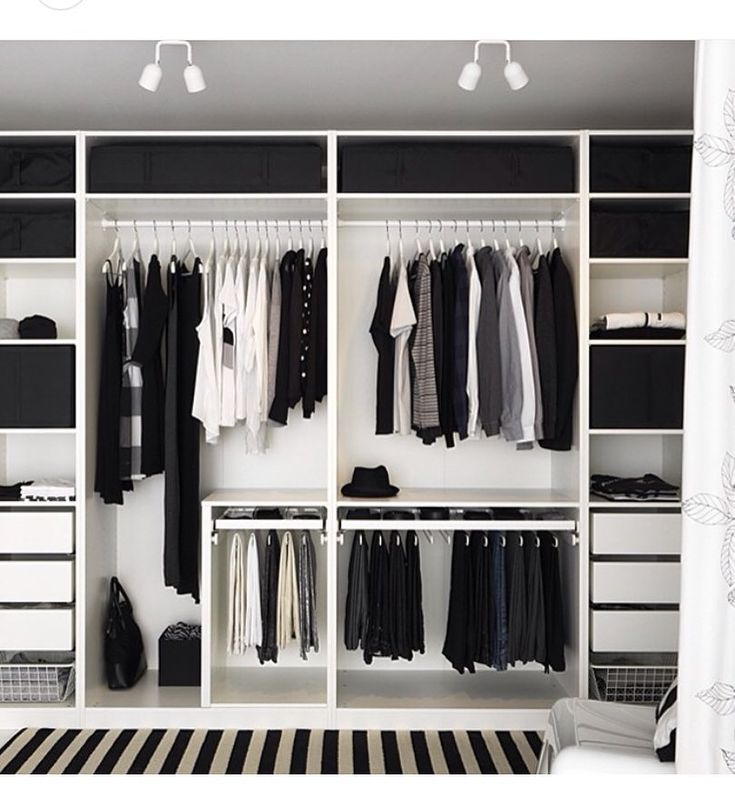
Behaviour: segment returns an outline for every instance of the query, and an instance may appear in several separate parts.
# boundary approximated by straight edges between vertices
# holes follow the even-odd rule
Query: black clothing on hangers
[[[442,254],[441,259],[443,310],[443,352],[440,407],[440,423],[447,447],[451,448],[455,446],[454,435],[456,428],[454,417],[453,399],[454,393],[454,347],[455,283],[454,270],[447,254]]]
[[[269,419],[278,424],[287,425],[288,413],[290,342],[289,324],[291,301],[291,290],[293,267],[297,254],[291,250],[284,254],[279,267],[281,280],[281,306],[279,328],[279,341],[276,365],[276,376],[274,398],[269,413]]]
[[[344,640],[345,646],[348,650],[355,650],[359,647],[364,649],[368,628],[369,605],[368,584],[369,573],[368,546],[364,531],[359,530],[354,533],[350,557],[348,573],[348,589],[345,612]]]
[[[524,532],[524,557],[526,580],[527,619],[526,641],[521,661],[526,662],[536,661],[543,664],[546,658],[546,627],[545,610],[540,551],[540,540],[535,532]]]
[[[422,586],[421,561],[419,540],[415,531],[409,530],[405,535],[406,553],[406,571],[407,587],[406,591],[407,597],[406,603],[408,622],[408,635],[409,647],[413,652],[425,653],[424,628],[424,620],[422,604]]]
[[[468,409],[467,384],[469,329],[469,280],[464,259],[464,244],[457,244],[450,253],[450,263],[455,280],[454,313],[454,335],[452,353],[453,363],[453,411],[455,426],[460,440],[467,439]]]
[[[507,658],[510,665],[514,666],[516,662],[522,661],[526,639],[527,623],[526,583],[523,538],[521,532],[508,532],[506,536],[506,580],[508,631],[508,643]]]
[[[312,337],[313,343],[311,347],[308,368],[310,383],[313,381],[314,399],[320,403],[327,394],[328,388],[328,346],[327,329],[328,301],[327,248],[319,250],[314,268],[312,303]]]
[[[276,663],[278,659],[277,624],[278,594],[278,583],[280,560],[280,544],[277,531],[269,530],[266,539],[264,560],[260,585],[262,632],[262,644],[257,647],[258,657],[261,664],[270,661]]]
[[[407,599],[406,557],[399,531],[393,530],[390,535],[389,568],[389,595],[390,599],[386,606],[388,616],[389,638],[391,658],[395,660],[401,658],[411,661],[413,657],[408,634],[409,623]]]
[[[141,470],[144,475],[150,476],[164,472],[164,389],[161,350],[161,344],[168,314],[168,300],[162,286],[160,261],[154,253],[149,263],[146,286],[141,310],[138,336],[132,359],[141,366],[143,378],[142,399],[142,447]]]
[[[557,367],[556,344],[556,322],[555,318],[553,289],[550,272],[546,256],[542,254],[539,258],[538,267],[533,271],[534,283],[534,327],[542,398],[543,418],[543,435],[547,440],[555,436],[557,410]]]
[[[474,674],[474,638],[468,643],[469,632],[468,628],[472,625],[474,633],[474,595],[472,591],[472,562],[467,533],[463,531],[454,531],[452,545],[451,576],[447,625],[442,653],[451,664],[460,674],[467,670]]]
[[[390,648],[388,632],[388,617],[386,608],[390,598],[389,587],[389,554],[381,531],[374,531],[371,542],[370,557],[368,631],[363,656],[366,664],[370,664],[374,656],[390,656]]]
[[[370,333],[378,355],[376,399],[376,435],[392,434],[394,430],[394,374],[395,340],[390,332],[391,320],[396,289],[391,276],[391,262],[389,257],[385,257],[379,282],[376,306],[370,328]]]
[[[564,623],[561,580],[558,541],[553,535],[547,532],[538,533],[540,540],[540,552],[544,598],[546,637],[546,656],[543,662],[546,673],[549,669],[562,673],[565,669],[564,633]]]
[[[106,273],[106,295],[105,322],[102,343],[98,408],[96,464],[94,490],[100,495],[106,504],[123,504],[120,463],[120,421],[122,378],[123,344],[123,290],[117,274]]]
[[[313,357],[315,353],[312,317],[314,269],[311,259],[307,257],[304,261],[302,285],[301,323],[302,333],[300,345],[300,369],[302,408],[303,417],[308,419],[312,416],[315,406],[315,397],[313,363]]]
[[[301,374],[301,357],[303,353],[303,338],[305,330],[303,324],[304,284],[306,280],[305,267],[305,251],[301,248],[297,253],[292,270],[290,297],[288,308],[288,407],[294,409],[302,397]]]
[[[433,260],[430,264],[431,292],[432,327],[434,350],[434,361],[437,390],[437,398],[440,422],[443,433],[443,402],[444,398],[442,390],[443,369],[444,365],[444,333],[443,300],[442,269],[440,260]]]
[[[471,550],[475,613],[474,620],[473,661],[488,666],[492,665],[492,639],[491,635],[492,619],[491,588],[491,560],[489,542],[486,532],[479,531],[472,531],[470,549]],[[473,631],[472,624],[468,628],[468,634]]]

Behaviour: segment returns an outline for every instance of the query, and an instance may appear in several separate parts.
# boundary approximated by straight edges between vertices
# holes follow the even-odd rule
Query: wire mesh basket
[[[0,662],[0,702],[9,703],[59,703],[65,701],[74,693],[75,684],[74,661],[53,662],[46,660],[32,660],[23,655],[18,655],[9,662]]]
[[[590,697],[601,701],[643,704],[654,704],[660,701],[677,675],[677,667],[674,660],[674,664],[642,665],[590,665]]]

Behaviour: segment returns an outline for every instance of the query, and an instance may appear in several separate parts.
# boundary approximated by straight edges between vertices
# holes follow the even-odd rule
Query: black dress
[[[391,284],[391,262],[389,257],[385,257],[379,282],[376,306],[370,329],[370,333],[378,355],[376,402],[376,435],[392,434],[394,430],[394,372],[395,340],[390,332],[391,319],[396,290]]]
[[[141,366],[143,378],[142,401],[142,473],[147,476],[158,474],[164,471],[164,390],[161,351],[161,344],[168,314],[168,300],[162,287],[160,262],[157,256],[153,255],[150,260],[137,340],[132,359]]]
[[[107,273],[106,284],[106,308],[101,360],[98,409],[96,464],[94,491],[100,495],[106,504],[123,504],[123,495],[120,465],[120,423],[123,347],[123,289],[117,278]]]
[[[289,352],[290,343],[289,334],[289,324],[291,300],[291,288],[293,272],[293,267],[296,257],[295,251],[289,251],[284,254],[280,266],[281,288],[281,306],[279,324],[279,342],[276,366],[276,376],[274,398],[268,417],[274,422],[280,425],[286,425],[288,416]]]
[[[198,259],[192,273],[179,263],[175,263],[174,270],[169,267],[169,319],[167,337],[167,369],[165,403],[165,529],[164,572],[166,584],[175,588],[179,594],[190,594],[198,601],[199,591],[200,496],[199,491],[200,460],[199,455],[199,423],[192,415],[192,411],[199,343],[196,328],[201,319],[201,273]]]
[[[277,531],[269,530],[265,546],[265,557],[261,581],[261,595],[262,645],[257,648],[259,660],[261,664],[267,661],[278,662],[277,626],[278,582],[280,559],[280,544]]]
[[[300,347],[300,365],[302,409],[304,418],[310,418],[314,412],[315,406],[314,364],[313,358],[315,354],[313,320],[313,293],[314,271],[313,264],[310,258],[305,258],[302,274],[302,291],[301,324],[302,333]]]

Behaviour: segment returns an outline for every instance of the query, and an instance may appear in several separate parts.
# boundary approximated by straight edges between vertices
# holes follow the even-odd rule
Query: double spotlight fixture
[[[473,60],[465,64],[458,79],[458,86],[467,91],[475,91],[482,74],[482,69],[479,63],[479,57],[480,47],[484,45],[501,45],[505,47],[506,53],[506,62],[503,72],[507,83],[512,90],[520,90],[528,84],[529,78],[520,63],[512,60],[511,55],[510,43],[506,40],[478,40],[475,45]]]
[[[151,92],[157,92],[163,76],[163,70],[161,66],[161,49],[165,46],[187,47],[187,65],[183,72],[184,82],[189,93],[196,93],[204,91],[207,87],[201,68],[193,63],[192,46],[190,42],[182,40],[161,40],[156,45],[154,62],[147,64],[142,71],[138,84],[144,89]]]

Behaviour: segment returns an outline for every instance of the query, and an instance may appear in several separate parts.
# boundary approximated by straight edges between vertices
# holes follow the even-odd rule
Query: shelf
[[[0,201],[9,200],[62,200],[73,200],[77,198],[77,193],[61,192],[41,192],[37,193],[23,192],[0,192]]]
[[[276,707],[287,707],[325,705],[327,700],[327,669],[306,664],[299,667],[283,667],[279,664],[275,666],[220,667],[212,670],[211,701],[213,706],[231,706],[268,705]]]
[[[76,345],[76,339],[23,339],[4,339],[0,340],[0,346],[63,346],[65,345],[72,346]]]
[[[590,279],[641,279],[664,278],[686,272],[688,265],[688,258],[590,258]]]
[[[104,684],[88,687],[87,692],[86,706],[91,709],[98,708],[113,709],[118,708],[122,709],[189,708],[197,708],[201,706],[201,691],[199,687],[158,687],[158,670],[148,670],[137,684],[132,689],[117,691],[109,690]]]
[[[621,428],[602,429],[598,428],[588,430],[590,435],[603,436],[622,435],[629,436],[633,435],[640,436],[682,436],[684,431],[681,429],[659,429],[637,428],[633,429]]]
[[[602,508],[617,509],[633,509],[640,510],[673,509],[680,510],[682,503],[679,501],[615,501],[601,500],[591,495],[589,505],[590,509],[598,509]]]
[[[337,708],[370,709],[548,709],[559,699],[568,695],[555,676],[545,674],[542,670],[513,670],[502,672],[480,669],[474,674],[459,675],[456,671],[433,671],[412,669],[394,670],[342,670],[338,672]]]
[[[587,343],[591,346],[682,346],[686,345],[686,339],[590,339]]]
[[[0,435],[71,435],[76,433],[76,428],[0,428]]]
[[[414,507],[486,507],[571,508],[578,507],[579,501],[572,495],[564,492],[545,489],[491,489],[473,488],[469,489],[451,488],[409,488],[402,488],[397,497],[381,498],[348,498],[340,495],[337,503],[338,507],[395,507],[399,506]]]
[[[653,200],[657,201],[676,200],[688,200],[692,197],[690,192],[647,192],[591,192],[588,197],[592,200],[600,199],[607,200],[645,200],[649,201]]]
[[[260,489],[220,490],[214,491],[204,498],[203,503],[211,507],[266,507],[270,506],[287,507],[323,507],[327,501],[326,489],[295,489]]]
[[[16,508],[36,510],[38,509],[71,508],[76,508],[77,504],[76,501],[0,501],[0,508]]]

